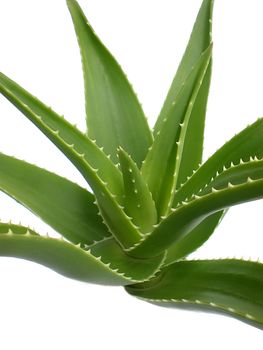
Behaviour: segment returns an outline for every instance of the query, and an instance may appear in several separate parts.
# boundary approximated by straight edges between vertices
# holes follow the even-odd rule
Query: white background
[[[230,318],[216,315],[156,307],[132,298],[120,288],[96,286],[67,279],[42,266],[21,260],[0,258],[0,347],[5,350],[24,349],[78,349],[193,349],[262,349],[263,335],[262,331]],[[81,128],[85,128],[83,89],[79,53],[70,17],[64,0],[0,0],[0,69]],[[182,54],[201,1],[197,0],[109,0],[80,0],[81,4],[94,28],[124,68],[140,99],[152,126],[159,111]],[[262,83],[263,79],[263,53],[262,46],[263,24],[262,17],[263,5],[262,0],[221,0],[215,2],[214,17],[214,71],[208,110],[205,138],[205,159],[235,133],[263,115]],[[85,186],[84,181],[67,160],[11,104],[0,98],[0,151],[16,156],[61,174]],[[236,256],[263,260],[262,216],[262,200],[231,209],[214,235],[194,256],[203,258]],[[0,195],[1,220],[13,219],[32,226],[41,232],[52,231],[38,219],[7,197]]]

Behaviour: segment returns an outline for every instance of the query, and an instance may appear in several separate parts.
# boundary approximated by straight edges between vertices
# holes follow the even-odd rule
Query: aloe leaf
[[[126,213],[132,218],[134,224],[139,227],[140,232],[145,233],[151,232],[153,230],[153,226],[157,221],[157,215],[154,201],[148,187],[141,174],[141,173],[136,164],[128,154],[124,150],[120,148],[118,154],[121,168],[123,176],[124,186],[124,205]]]
[[[263,119],[259,119],[254,123],[243,130],[224,145],[213,155],[196,171],[193,174],[178,190],[175,194],[174,202],[173,206],[175,207],[180,203],[190,198],[194,195],[201,193],[205,188],[208,193],[208,189],[217,185],[212,181],[216,178],[221,179],[223,178],[217,176],[222,173],[223,177],[224,170],[241,163],[250,161],[252,159],[259,159],[263,157],[262,141],[263,137]],[[225,212],[223,210],[220,214],[216,213],[208,217],[193,230],[191,234],[169,248],[167,254],[167,262],[172,262],[176,260],[184,254],[187,255],[196,249],[208,239],[222,218]]]
[[[228,169],[224,167],[223,171],[214,178],[210,183],[205,186],[203,190],[198,193],[199,196],[207,194],[212,191],[220,190],[228,186],[228,184],[235,185],[242,184],[251,176],[255,179],[263,178],[263,161],[258,159],[257,157],[253,158],[251,157],[247,163],[241,160],[239,164],[231,164]],[[195,250],[205,242],[211,235],[222,218],[222,212],[218,212],[210,216],[209,216],[194,229],[193,232],[189,232],[187,236],[180,241],[176,243],[168,249],[167,254],[166,265],[189,254]]]
[[[263,179],[259,173],[259,178],[255,178],[257,174],[252,173],[250,178],[249,176],[245,183],[234,185],[229,183],[227,187],[219,190],[213,189],[211,193],[206,194],[202,196],[194,196],[194,199],[188,202],[184,202],[181,206],[173,210],[172,214],[160,223],[158,227],[147,237],[133,247],[129,249],[130,253],[134,256],[144,256],[144,257],[157,255],[164,250],[173,244],[175,244],[188,235],[199,224],[207,217],[212,214],[229,207],[249,201],[263,198]],[[253,175],[253,181],[251,178]]]
[[[125,213],[121,204],[123,185],[121,175],[118,169],[107,157],[102,150],[97,147],[93,142],[61,117],[60,117],[52,111],[48,112],[44,105],[20,88],[18,85],[4,77],[0,82],[0,92],[26,116],[31,121],[65,154],[78,169],[94,191],[97,201],[106,224],[119,243],[126,248],[138,242],[141,236],[136,227]]]
[[[263,178],[263,160],[258,159],[257,157],[253,158],[251,157],[249,161],[245,162],[241,159],[239,164],[232,163],[228,168],[224,167],[223,171],[217,174],[215,178],[214,178],[205,186],[203,190],[199,191],[199,195],[203,195],[208,193],[215,189],[218,190],[225,188],[230,182],[233,185],[243,184],[251,175],[255,179]]]
[[[82,281],[99,284],[108,285],[125,285],[145,280],[152,276],[158,271],[164,256],[152,259],[138,260],[127,256],[113,239],[105,239],[88,249],[83,249],[81,245],[75,245],[67,241],[46,236],[41,236],[32,230],[22,226],[12,224],[0,223],[0,256],[13,257],[25,259],[44,265],[65,276]]]
[[[66,120],[44,104],[12,80],[0,72],[0,92],[13,104],[48,137],[49,137],[54,144],[59,147],[62,151],[80,171],[85,178],[86,174],[81,165],[81,162],[77,161],[75,157],[68,157],[69,151],[67,151],[65,147],[58,146],[56,133],[59,133],[60,138],[62,138],[64,143],[71,146],[72,149],[81,154],[93,169],[96,169],[97,174],[107,185],[111,192],[115,194],[120,202],[121,201],[122,195],[122,180],[120,171],[115,167],[102,150],[97,147],[94,141],[92,141]],[[51,129],[53,132],[54,136],[50,137]]]
[[[192,68],[199,59],[202,53],[208,48],[211,43],[212,20],[213,0],[204,0],[200,9],[189,40],[187,47],[180,64],[175,77],[170,88],[162,109],[156,123],[154,130],[154,137],[162,129],[163,120],[167,117],[173,102],[177,97],[185,80],[190,73]],[[211,72],[211,67],[206,71],[205,82],[202,87],[202,91],[195,101],[196,104],[191,113],[196,114],[201,111],[201,115],[197,117],[200,124],[198,130],[191,129],[195,136],[197,142],[196,149],[192,151],[198,155],[202,155],[203,123],[204,125],[206,102],[209,88]]]
[[[6,155],[0,153],[0,190],[4,192],[11,197],[26,207],[48,224],[69,240],[75,243],[83,243],[90,244],[103,238],[110,235],[106,226],[102,223],[102,219],[98,214],[98,208],[94,203],[95,199],[92,194],[75,184],[66,179],[33,165]]]
[[[125,277],[130,279],[131,282],[138,281],[147,280],[155,275],[159,272],[164,260],[165,254],[161,254],[156,257],[148,259],[137,259],[130,256],[126,254],[123,250],[116,242],[113,238],[106,238],[99,242],[98,242],[88,247],[88,251],[94,256],[101,257],[102,261],[107,264],[111,263],[110,264],[111,269],[116,270],[120,274],[124,274]]]
[[[206,161],[178,190],[175,195],[173,207],[195,194],[197,194],[218,175],[233,164],[238,164],[241,162],[247,162],[252,158],[256,157],[259,159],[263,158],[263,149],[262,145],[263,133],[263,119],[261,118],[251,125],[247,127],[225,144]]]
[[[174,202],[173,206],[175,207],[180,203],[205,190],[207,194],[209,188],[216,187],[215,179],[222,179],[219,175],[225,176],[225,169],[228,169],[243,162],[247,162],[253,159],[255,160],[263,157],[262,141],[263,137],[263,119],[260,119],[243,130],[224,145],[201,166],[178,190],[175,194]],[[209,238],[224,215],[225,211],[221,211],[221,213],[216,213],[208,217],[197,226],[191,233],[181,240],[170,247],[167,252],[167,263],[171,263],[184,255],[188,255],[196,249]],[[230,182],[234,180],[229,178]]]
[[[166,252],[166,257],[164,265],[169,265],[187,256],[193,252],[201,246],[208,240],[222,220],[223,217],[227,210],[223,211],[220,211],[208,216],[208,217],[199,224],[184,237],[169,247]]]
[[[127,79],[119,65],[114,58],[98,38],[92,29],[78,3],[74,0],[68,0],[67,3],[71,14],[79,44],[82,60],[85,88],[86,106],[88,134],[91,138],[96,139],[97,144],[104,147],[105,151],[110,154],[114,162],[118,163],[117,151],[117,147],[120,146],[129,154],[137,164],[140,167],[152,142],[152,135],[141,107]]]
[[[187,127],[185,127],[184,132],[181,137],[181,143],[179,159],[176,180],[176,189],[180,187],[180,185],[186,181],[188,176],[192,175],[193,171],[197,169],[202,161],[203,146],[204,134],[205,118],[206,112],[206,105],[208,97],[208,92],[210,81],[212,62],[210,58],[210,62],[207,68],[203,80],[199,82],[201,84],[194,101],[192,108],[189,109],[189,113]]]
[[[172,204],[174,192],[177,186],[178,177],[180,173],[182,158],[184,151],[188,152],[189,147],[194,148],[193,144],[194,140],[185,140],[188,135],[188,125],[192,116],[191,113],[194,102],[197,96],[210,61],[211,55],[211,45],[201,57],[191,72],[177,97],[173,102],[170,110],[166,118],[162,122],[162,127],[157,134],[152,146],[149,151],[145,160],[142,166],[142,173],[148,184],[157,208],[160,217],[167,215]]]
[[[174,307],[211,311],[227,314],[238,319],[252,324],[261,328],[263,324],[263,264],[248,261],[229,259],[223,260],[183,261],[174,264],[164,269],[162,274],[151,281],[126,287],[127,292],[144,300],[161,306]]]
[[[43,265],[67,277],[86,282],[110,285],[124,285],[130,282],[126,278],[113,271],[98,259],[78,246],[63,240],[39,235],[25,227],[21,227],[16,225],[4,224],[0,223],[0,256],[20,258],[29,260]]]

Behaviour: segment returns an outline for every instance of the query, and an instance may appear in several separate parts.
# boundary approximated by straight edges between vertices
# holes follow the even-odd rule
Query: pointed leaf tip
[[[111,154],[111,159],[116,163],[118,162],[117,151],[117,147],[120,145],[130,154],[139,167],[146,155],[149,147],[152,142],[152,134],[149,127],[141,106],[128,80],[119,64],[97,36],[87,20],[77,1],[71,0],[68,4],[78,41],[82,60],[85,90],[86,106],[88,133],[91,138],[96,139],[97,144],[104,147],[105,154]]]
[[[154,135],[156,136],[160,129],[163,121],[166,117],[172,103],[176,98],[184,81],[185,81],[191,70],[198,60],[203,52],[208,48],[212,41],[212,19],[213,5],[214,1],[210,0],[204,0],[198,13],[190,38],[183,56],[163,106],[154,128]],[[202,104],[198,107],[202,110],[202,114],[205,114],[205,111],[209,89],[211,74],[211,68],[207,73],[206,82],[201,95],[198,100],[198,105]]]

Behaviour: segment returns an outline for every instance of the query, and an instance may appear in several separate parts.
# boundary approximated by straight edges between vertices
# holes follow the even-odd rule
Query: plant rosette
[[[68,180],[46,170],[4,154],[0,152],[0,189],[39,217],[61,235],[60,239],[42,235],[29,228],[16,224],[0,222],[0,255],[27,259],[44,265],[67,277],[91,283],[123,286],[129,294],[151,303],[169,307],[181,307],[213,311],[226,314],[259,327],[263,325],[263,264],[237,259],[204,260],[194,261],[186,258],[210,237],[230,206],[263,198],[263,119],[259,119],[231,139],[206,161],[202,162],[203,141],[206,109],[212,66],[212,0],[204,0],[199,11],[189,42],[153,130],[149,126],[141,106],[130,84],[118,63],[93,31],[78,3],[74,0],[68,0],[67,4],[73,21],[81,53],[85,89],[87,133],[83,133],[4,74],[0,72],[0,92],[58,148],[73,164],[90,186],[91,192]]]

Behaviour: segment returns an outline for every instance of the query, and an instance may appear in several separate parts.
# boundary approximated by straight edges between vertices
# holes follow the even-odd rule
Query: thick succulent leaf
[[[165,254],[161,254],[157,257],[152,258],[148,259],[137,259],[130,256],[126,254],[123,250],[116,242],[113,238],[107,238],[99,242],[98,242],[89,247],[88,246],[88,251],[94,256],[98,258],[101,257],[101,260],[106,264],[110,264],[111,269],[118,272],[120,274],[122,274],[131,280],[131,282],[136,280],[138,281],[147,280],[152,277],[159,272],[165,258]]]
[[[91,193],[66,179],[33,165],[6,155],[0,153],[0,190],[4,192],[26,207],[70,241],[77,243],[83,243],[90,244],[103,238],[110,235],[106,226],[102,223],[102,219],[98,214],[98,209],[94,202],[95,198]]]
[[[137,243],[141,236],[134,225],[124,211],[121,205],[123,186],[121,175],[117,168],[96,145],[64,119],[51,111],[50,112],[37,100],[23,90],[16,84],[9,80],[3,77],[0,81],[0,92],[8,99],[54,143],[71,161],[78,169],[94,191],[99,206],[105,222],[112,233],[116,238],[125,248]]]
[[[142,173],[148,184],[151,191],[158,210],[159,216],[163,216],[167,214],[173,202],[173,197],[181,167],[182,157],[186,148],[191,147],[192,149],[194,140],[190,141],[188,138],[188,125],[190,121],[192,108],[195,100],[197,96],[210,61],[211,55],[211,45],[201,57],[191,72],[177,97],[173,102],[170,110],[167,116],[162,123],[162,127],[157,134],[152,146],[149,151],[145,160],[142,166]]]
[[[97,174],[107,185],[111,192],[115,194],[120,202],[122,195],[122,180],[120,171],[115,167],[102,150],[97,147],[96,144],[82,133],[75,127],[20,86],[2,73],[0,73],[0,92],[12,103],[47,136],[50,138],[53,143],[61,149],[61,150],[72,162],[80,171],[86,179],[87,176],[81,162],[71,155],[65,146],[62,147],[57,141],[59,135],[51,137],[50,136],[51,129],[54,134],[58,133],[63,142],[72,147],[77,152],[83,155],[84,160],[88,163],[91,168],[96,169]]]
[[[226,211],[223,211],[223,216],[221,210],[209,216],[199,224],[184,237],[180,240],[173,244],[167,249],[166,253],[166,257],[164,265],[168,265],[177,261],[187,256],[193,252],[205,243],[210,237],[214,231],[221,221]]]
[[[247,261],[227,259],[223,260],[182,261],[169,266],[163,270],[163,273],[151,281],[126,287],[128,293],[158,305],[169,307],[178,307],[224,313],[241,320],[260,327],[261,328],[263,324],[263,264]]]
[[[249,177],[256,179],[263,178],[263,159],[259,160],[257,157],[253,158],[251,157],[250,161],[244,162],[242,159],[239,164],[231,164],[228,168],[224,167],[223,172],[216,174],[216,177],[209,183],[205,186],[203,190],[199,192],[199,195],[203,195],[208,193],[214,190],[219,190],[225,188],[229,184],[236,185],[244,183]]]
[[[104,147],[105,151],[112,156],[113,161],[118,163],[117,151],[117,147],[120,146],[128,152],[140,168],[141,163],[145,157],[152,142],[152,135],[141,107],[127,79],[119,65],[98,38],[89,24],[83,12],[78,4],[75,0],[68,0],[67,2],[75,28],[81,52],[85,86],[86,106],[88,133],[91,138],[96,139],[97,144]]]
[[[263,119],[261,118],[251,125],[247,127],[225,144],[206,161],[188,180],[175,194],[174,203],[174,207],[179,203],[203,190],[204,187],[208,184],[219,174],[224,171],[225,168],[229,168],[233,164],[238,164],[241,162],[247,162],[252,158],[256,157],[259,159],[263,158]]]
[[[152,196],[146,183],[142,176],[142,175],[136,164],[128,154],[124,150],[120,148],[118,154],[121,168],[123,176],[124,186],[124,200],[123,204],[125,208],[126,213],[132,218],[134,224],[139,227],[140,232],[145,233],[151,232],[153,230],[153,226],[157,221],[157,215],[154,200],[153,202]]]
[[[244,202],[263,198],[263,179],[260,175],[258,179],[255,179],[256,174],[253,174],[254,180],[248,177],[247,182],[235,186],[229,183],[227,187],[220,190],[213,190],[212,192],[202,196],[195,196],[193,200],[185,203],[173,210],[172,214],[160,223],[158,227],[148,236],[129,250],[132,255],[144,257],[157,255],[170,246],[178,242],[189,234],[199,224],[207,217],[212,214],[221,210]]]
[[[221,172],[224,177],[225,170],[235,165],[255,159],[263,157],[263,149],[262,145],[263,133],[263,119],[260,119],[253,124],[249,126],[234,137],[222,147],[197,170],[192,176],[175,194],[174,207],[188,198],[192,198],[193,194],[198,194],[203,192],[207,193],[209,188],[215,187],[216,183],[212,181],[215,179],[224,179],[218,176]],[[181,240],[170,247],[167,253],[167,263],[173,262],[179,258],[192,252],[205,242],[211,235],[226,211],[221,211],[221,213],[216,213],[208,217],[197,226],[191,233]],[[230,182],[235,180],[229,179]]]
[[[187,47],[169,91],[161,112],[157,120],[154,130],[154,136],[156,136],[162,127],[163,121],[167,116],[173,102],[177,97],[185,80],[193,67],[199,59],[201,55],[208,47],[211,43],[212,39],[211,37],[212,23],[213,0],[204,0],[200,9],[189,41]],[[193,151],[202,156],[203,123],[204,125],[206,102],[209,88],[211,71],[211,67],[206,71],[205,83],[202,87],[199,95],[195,102],[196,104],[193,109],[192,113],[197,114],[201,111],[201,115],[197,117],[200,123],[199,130],[191,129],[197,142],[196,149]]]
[[[208,184],[205,187],[198,195],[202,195],[210,193],[212,191],[223,189],[229,185],[236,185],[244,183],[250,176],[254,179],[263,178],[263,161],[259,160],[255,157],[246,162],[241,161],[240,164],[235,165],[232,163],[229,168],[226,168],[219,174]],[[187,236],[169,248],[167,254],[166,265],[189,254],[195,250],[205,242],[211,235],[221,219],[222,219],[222,212],[217,212],[203,221],[191,232],[189,232]]]
[[[20,226],[7,224],[0,224],[0,256],[20,258],[29,260],[43,265],[67,277],[87,282],[110,285],[124,285],[130,282],[123,276],[114,271],[88,252],[75,245],[66,241],[39,235],[32,231]]]
[[[191,175],[193,171],[197,169],[202,161],[204,133],[205,120],[207,99],[208,99],[208,88],[209,90],[211,72],[212,62],[210,58],[210,62],[206,70],[205,75],[202,82],[200,80],[200,88],[199,88],[192,107],[189,111],[187,127],[185,127],[184,132],[181,137],[180,151],[179,156],[180,162],[178,162],[178,167],[176,179],[176,189],[180,187],[180,185],[186,181],[187,177]]]
[[[115,241],[111,238],[105,239],[89,248],[85,248],[81,245],[75,245],[67,241],[46,236],[41,236],[32,230],[25,227],[12,224],[0,223],[0,256],[13,257],[30,260],[48,267],[61,274],[71,278],[86,282],[108,285],[125,285],[146,280],[158,271],[163,259],[163,255],[157,258],[140,260],[131,258],[126,255]]]

